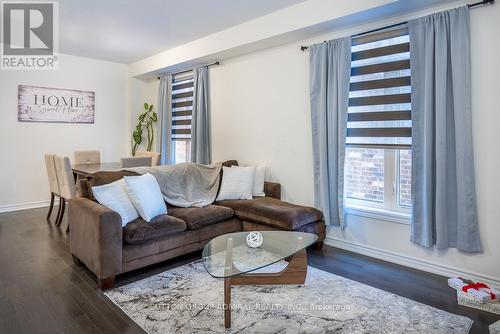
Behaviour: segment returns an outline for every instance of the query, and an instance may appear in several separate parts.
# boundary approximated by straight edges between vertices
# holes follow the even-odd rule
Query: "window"
[[[191,160],[190,154],[191,150],[191,128],[193,97],[193,76],[192,72],[188,72],[173,76],[172,81],[172,131],[171,135],[172,141],[173,162],[176,163],[187,162]]]
[[[348,208],[396,213],[407,215],[411,206],[411,90],[409,37],[407,27],[399,28],[353,38],[347,136],[346,140],[345,189]]]

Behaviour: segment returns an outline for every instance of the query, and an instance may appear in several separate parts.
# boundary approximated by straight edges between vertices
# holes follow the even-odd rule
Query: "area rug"
[[[300,286],[291,285],[263,286],[237,286],[232,288],[232,328],[228,331],[224,329],[223,306],[223,280],[210,277],[200,260],[130,284],[107,291],[105,295],[148,333],[329,333],[468,333],[473,321],[468,318],[452,314],[321,270],[309,266],[306,283]],[[279,263],[265,270],[277,271],[285,264]]]

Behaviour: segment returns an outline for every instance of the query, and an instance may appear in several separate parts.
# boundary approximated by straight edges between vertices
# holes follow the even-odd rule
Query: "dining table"
[[[102,171],[116,171],[122,169],[122,165],[121,162],[102,162],[98,163],[93,163],[73,164],[72,167],[73,174],[76,182],[77,176],[81,176],[81,178],[85,178],[95,173]]]

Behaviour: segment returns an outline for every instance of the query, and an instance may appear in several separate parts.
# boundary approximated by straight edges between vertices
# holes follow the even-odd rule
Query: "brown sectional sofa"
[[[217,236],[232,232],[258,230],[279,230],[302,231],[316,234],[319,238],[314,248],[321,249],[325,236],[325,226],[322,213],[314,208],[295,205],[281,201],[281,185],[276,183],[266,182],[264,191],[267,197],[260,197],[249,200],[229,200],[218,202],[203,208],[183,208],[168,206],[168,214],[156,217],[149,223],[139,218],[122,227],[120,217],[117,213],[95,201],[89,189],[94,186],[110,183],[119,179],[126,175],[136,175],[128,170],[115,172],[98,172],[91,178],[80,182],[83,197],[71,198],[69,208],[70,247],[75,263],[86,265],[97,277],[99,286],[104,289],[113,286],[116,275],[130,271],[202,249],[208,241]],[[236,161],[227,161],[224,166],[238,165]]]

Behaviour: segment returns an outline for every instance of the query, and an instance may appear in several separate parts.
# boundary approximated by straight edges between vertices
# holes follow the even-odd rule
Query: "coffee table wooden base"
[[[281,271],[276,273],[253,273],[243,274],[224,278],[224,312],[225,328],[231,328],[231,286],[236,285],[285,285],[289,284],[298,285],[304,284],[307,273],[307,254],[306,249],[304,249],[294,254],[289,260],[288,266]],[[233,265],[231,259],[228,259],[229,264]]]

